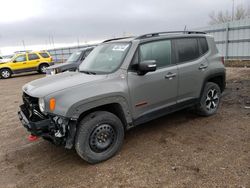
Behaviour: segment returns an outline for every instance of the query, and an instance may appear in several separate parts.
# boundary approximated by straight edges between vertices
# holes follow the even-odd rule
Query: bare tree
[[[240,20],[245,18],[250,17],[250,7],[246,8],[242,5],[238,5],[235,11],[235,13],[234,15],[230,15],[229,11],[220,11],[217,13],[213,12],[209,14],[210,20],[209,24],[212,25],[216,24],[225,23],[234,20]]]
[[[238,5],[240,6],[237,6],[236,11],[236,13],[234,17],[235,20],[238,20],[246,18],[250,15],[249,8],[247,9],[242,6],[243,5]]]

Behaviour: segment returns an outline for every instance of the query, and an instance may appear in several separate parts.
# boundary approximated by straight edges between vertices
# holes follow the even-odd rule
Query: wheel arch
[[[225,72],[218,72],[220,73],[215,73],[210,75],[205,78],[203,83],[202,88],[200,92],[200,97],[201,97],[205,87],[205,85],[207,82],[211,82],[216,83],[219,87],[221,91],[222,92],[223,92],[226,86],[226,77]]]
[[[10,70],[11,74],[13,74],[13,72],[11,68],[9,67],[2,67],[1,66],[0,71],[4,69],[6,69]]]
[[[87,110],[81,113],[77,120],[77,122],[79,122],[85,117],[89,114],[96,111],[106,111],[111,113],[115,115],[120,119],[123,124],[125,129],[127,129],[128,123],[124,112],[122,106],[118,103],[111,103],[107,104],[95,107]]]
[[[48,65],[49,67],[49,63],[47,62],[42,62],[38,65],[38,69],[39,69],[41,65]]]

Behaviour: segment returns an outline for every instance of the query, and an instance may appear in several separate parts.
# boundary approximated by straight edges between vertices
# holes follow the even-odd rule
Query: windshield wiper
[[[96,75],[96,72],[90,71],[79,71],[79,72],[91,75]]]

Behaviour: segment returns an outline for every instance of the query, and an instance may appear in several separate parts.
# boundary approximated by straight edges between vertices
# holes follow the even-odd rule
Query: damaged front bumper
[[[73,147],[75,134],[76,130],[76,123],[75,121],[71,121],[65,118],[61,118],[57,116],[49,116],[49,115],[45,118],[34,121],[32,121],[29,117],[30,112],[29,111],[24,104],[20,106],[20,110],[18,113],[19,118],[22,124],[31,134],[31,135],[36,136],[42,137],[56,145],[64,145],[66,149],[67,148],[70,149]]]

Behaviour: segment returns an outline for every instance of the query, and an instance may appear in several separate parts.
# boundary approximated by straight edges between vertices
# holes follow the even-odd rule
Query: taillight
[[[53,58],[51,57],[50,56],[50,61],[53,62]]]
[[[221,61],[223,65],[225,64],[224,57],[221,57]]]

